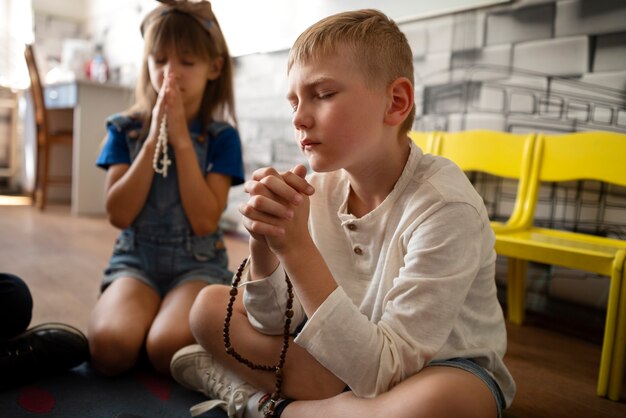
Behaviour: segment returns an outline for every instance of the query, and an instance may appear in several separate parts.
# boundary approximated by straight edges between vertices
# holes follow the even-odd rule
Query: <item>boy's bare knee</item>
[[[217,331],[222,332],[227,305],[229,298],[229,287],[216,285],[204,287],[197,296],[190,312],[190,323],[191,331],[194,336],[201,344],[207,334],[213,334]]]

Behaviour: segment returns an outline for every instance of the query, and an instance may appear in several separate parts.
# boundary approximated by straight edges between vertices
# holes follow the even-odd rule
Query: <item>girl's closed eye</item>
[[[160,65],[164,65],[167,63],[167,59],[163,56],[153,56],[153,60],[155,64]]]
[[[184,55],[180,57],[180,63],[185,66],[189,66],[190,67],[195,65],[197,61],[197,58],[193,56],[189,55]]]

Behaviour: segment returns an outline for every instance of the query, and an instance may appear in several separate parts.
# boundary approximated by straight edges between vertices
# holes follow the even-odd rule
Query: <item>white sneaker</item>
[[[185,347],[176,352],[172,359],[170,366],[172,377],[184,387],[201,392],[211,399],[190,408],[191,415],[195,417],[215,407],[219,407],[226,411],[229,418],[243,418],[250,396],[259,390],[242,380],[213,359],[213,356],[197,344]]]

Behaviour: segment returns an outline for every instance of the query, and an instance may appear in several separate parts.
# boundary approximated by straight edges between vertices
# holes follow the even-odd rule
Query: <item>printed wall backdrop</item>
[[[626,1],[620,0],[518,0],[506,4],[424,19],[399,21],[412,47],[416,72],[416,101],[418,109],[414,127],[423,131],[486,129],[516,132],[536,131],[554,133],[594,130],[606,130],[626,133]],[[285,99],[287,49],[274,52],[245,55],[236,58],[236,99],[247,172],[269,164],[285,169],[304,161],[293,139],[290,109]],[[36,37],[43,47],[39,49],[40,62],[53,63],[62,52],[56,38],[81,37],[103,44],[115,81],[130,84],[135,82],[142,43],[137,28],[143,14],[155,4],[150,0],[126,0],[119,10],[103,0],[91,0],[91,12],[86,22],[78,23],[36,12]],[[545,189],[537,216],[539,223],[626,239],[626,191],[590,182]],[[544,304],[550,295],[602,309],[605,305],[609,279],[543,266],[534,266],[529,303]],[[482,195],[493,219],[505,219],[512,208],[516,184],[476,174],[470,177]],[[245,197],[242,187],[233,189],[224,221],[226,228],[242,232],[236,207]],[[506,267],[503,260],[499,265],[499,279],[502,283]]]

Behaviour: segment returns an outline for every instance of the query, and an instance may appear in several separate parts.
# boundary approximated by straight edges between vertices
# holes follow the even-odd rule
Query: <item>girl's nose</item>
[[[166,80],[171,72],[172,72],[172,67],[170,63],[168,62],[162,67],[162,71],[163,79]]]

